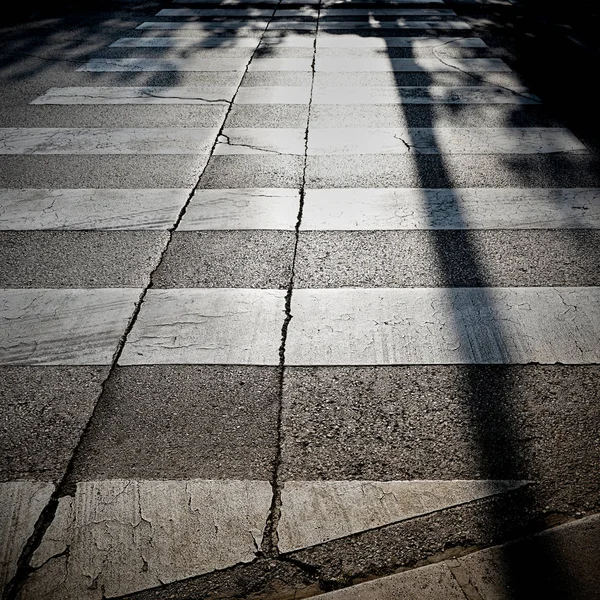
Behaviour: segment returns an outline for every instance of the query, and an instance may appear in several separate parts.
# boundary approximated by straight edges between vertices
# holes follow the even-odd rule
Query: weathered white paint
[[[183,128],[0,128],[0,154],[175,154],[206,154],[211,149],[218,132],[217,128]]]
[[[249,188],[245,189],[197,189],[178,228],[179,231],[194,230],[262,230],[294,230],[300,205],[300,194],[298,189],[270,188]]]
[[[310,86],[250,86],[246,87],[240,87],[235,99],[235,104],[308,104],[310,101],[311,90]]]
[[[529,128],[313,128],[309,130],[308,141],[308,155],[394,154],[512,154],[536,154],[566,152],[588,153],[585,145],[566,128],[551,128],[531,127]]]
[[[278,545],[280,552],[287,553],[371,529],[384,526],[515,489],[527,483],[520,481],[469,480],[427,481],[288,481],[284,483],[281,495],[281,515],[278,527]]]
[[[51,88],[44,94],[34,100],[29,104],[59,104],[63,105],[110,104],[219,104],[226,107],[235,93],[237,86],[181,86],[165,87],[157,86],[135,87],[75,87]]]
[[[165,230],[174,225],[178,215],[190,193],[188,189],[166,189],[0,189],[0,230],[35,230],[46,229],[89,230],[100,229],[143,230]]]
[[[131,48],[189,48],[193,49],[216,48],[220,49],[239,48],[256,48],[260,41],[260,36],[255,37],[213,36],[208,35],[202,38],[178,37],[163,36],[159,37],[128,37],[120,38],[108,47]]]
[[[211,72],[244,71],[248,62],[248,57],[222,58],[201,58],[191,57],[189,58],[114,58],[106,59],[102,58],[92,59],[77,69],[77,71],[98,72],[158,72],[162,71],[171,72]]]
[[[457,20],[422,21],[404,19],[390,20],[379,20],[370,16],[368,20],[358,21],[319,21],[319,31],[332,30],[357,30],[398,29],[405,30],[410,29],[414,30],[418,29],[437,30],[470,30],[471,28],[469,24],[463,21]]]
[[[204,480],[172,481],[146,481],[108,480],[77,483],[75,497],[62,498],[55,518],[33,558],[32,565],[38,569],[29,578],[20,599],[84,600],[125,595],[253,560],[260,545],[272,498],[271,485],[266,481]],[[68,555],[62,554],[68,548]]]
[[[337,8],[323,8],[320,10],[313,8],[289,9],[277,9],[274,16],[289,17],[315,17],[319,16],[323,18],[348,17],[354,16],[358,17],[367,16],[381,17],[404,16],[436,17],[441,16],[457,16],[454,10],[448,9],[397,8],[392,7],[386,8]]]
[[[600,229],[600,188],[540,189],[502,188],[440,189],[405,188],[341,188],[337,189],[306,189],[301,230],[382,230],[417,229]]]
[[[538,363],[591,364],[600,362],[600,287],[568,287],[554,288],[534,287],[528,288],[391,288],[296,289],[293,293],[291,311],[293,316],[288,329],[285,360],[287,365],[375,365],[416,364],[517,364]]]
[[[217,21],[195,22],[181,22],[183,21],[169,22],[162,21],[160,22],[143,22],[135,28],[138,30],[170,30],[193,31],[199,31],[197,32],[216,30],[235,30],[237,33],[244,32],[260,31],[266,28],[268,21]]]
[[[345,87],[339,87],[320,85],[314,85],[312,104],[335,104],[344,105],[363,104],[368,105],[391,104],[541,104],[540,99],[523,88],[511,89],[487,86],[476,86],[454,87],[432,86],[425,87],[409,86]]]
[[[124,332],[142,290],[133,288],[111,288],[107,289],[8,289],[0,290],[0,364],[45,365],[110,365],[119,339]]]
[[[27,481],[0,482],[0,592],[16,573],[18,560],[28,540],[33,533],[35,525],[54,490],[54,486],[50,483]]]
[[[483,48],[488,47],[482,39],[474,37],[406,37],[362,36],[350,34],[335,35],[329,34],[321,35],[320,33],[317,37],[317,48],[357,48],[384,49],[395,47],[422,48],[433,48],[441,46],[452,47],[475,48]]]
[[[304,129],[280,128],[226,128],[220,136],[213,155],[265,154],[296,155],[304,155],[305,150]]]
[[[257,58],[252,60],[248,67],[248,71],[295,71],[312,72],[312,57],[304,57],[302,58]]]
[[[251,7],[242,9],[234,9],[230,8],[226,9],[201,9],[185,8],[163,9],[156,14],[157,17],[271,17],[274,13],[274,9],[262,9]]]
[[[349,58],[323,57],[317,56],[315,64],[315,71],[336,73],[343,72],[383,72],[387,71],[400,72],[454,72],[458,71],[468,73],[491,72],[510,72],[511,70],[501,59],[493,58],[469,58],[465,59],[445,58],[443,61],[437,58],[390,58],[386,57],[376,58]]]
[[[285,290],[199,288],[181,289],[149,290],[137,320],[129,335],[119,361],[120,365],[143,364],[238,364],[279,365],[279,351],[284,314]]]

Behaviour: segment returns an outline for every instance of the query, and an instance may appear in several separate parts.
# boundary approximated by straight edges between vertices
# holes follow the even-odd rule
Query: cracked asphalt
[[[598,58],[589,29],[599,15],[582,0],[562,15],[535,3],[445,1],[440,15],[402,14],[401,10],[441,8],[436,3],[352,2],[356,15],[330,0],[251,2],[268,12],[240,16],[238,3],[113,0],[109,2],[36,4],[20,7],[1,28],[0,89],[0,528],[3,598],[14,600],[221,598],[275,599],[308,597],[512,540],[599,512],[600,504],[600,281],[600,141],[590,78]],[[557,597],[539,582],[563,560],[548,550],[526,579],[509,561],[500,568],[514,598]],[[453,575],[468,600],[476,599],[461,570]],[[354,501],[348,482],[359,482],[365,505]],[[474,73],[464,67],[472,58],[488,60]],[[178,8],[214,9],[222,13],[177,13]]]

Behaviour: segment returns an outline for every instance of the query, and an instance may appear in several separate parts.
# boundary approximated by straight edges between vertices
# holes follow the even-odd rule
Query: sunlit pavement
[[[123,1],[88,6],[23,7],[2,29],[0,112],[0,381],[2,434],[0,438],[0,581],[7,599],[301,598],[331,592],[331,599],[438,599],[597,598],[599,565],[600,445],[600,178],[597,125],[591,84],[597,51],[575,5],[562,23],[557,12],[504,0],[407,2],[184,0],[161,2]]]

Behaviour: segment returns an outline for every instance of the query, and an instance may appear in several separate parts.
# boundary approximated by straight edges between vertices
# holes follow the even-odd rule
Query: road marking
[[[135,87],[73,87],[51,88],[44,94],[33,100],[30,104],[59,104],[63,105],[106,104],[219,104],[225,107],[233,98],[238,85],[228,86],[181,86],[175,87],[157,86]]]
[[[600,229],[600,188],[549,189],[489,188],[451,189],[386,188],[364,189],[341,188],[337,189],[306,189],[301,226],[301,230],[345,230],[470,229]]]
[[[311,93],[311,86],[249,86],[247,87],[240,87],[235,100],[235,104],[309,104]]]
[[[248,67],[248,72],[257,71],[295,71],[312,72],[312,57],[304,57],[302,58],[258,58],[251,61]]]
[[[231,71],[244,72],[250,56],[234,58],[173,58],[169,59],[157,58],[133,58],[91,59],[76,70],[83,72],[155,72],[159,71],[176,72],[222,72]]]
[[[281,516],[278,529],[278,548],[283,554],[354,534],[431,513],[516,489],[528,483],[521,481],[468,480],[464,481],[418,481],[288,481],[284,483],[281,498]]]
[[[21,598],[43,598],[42,590],[53,589],[56,597],[85,599],[121,596],[232,566],[253,561],[260,546],[272,498],[272,489],[269,481],[204,480],[158,481],[106,480],[77,483],[74,497],[68,496],[60,498],[56,516],[30,563],[37,569],[35,575],[29,578]]]
[[[223,134],[219,138],[213,155],[270,154],[292,155],[303,156],[305,152],[305,129],[287,128],[229,128],[223,130]]]
[[[504,88],[481,86],[447,87],[439,86],[397,86],[359,87],[336,87],[335,86],[314,86],[312,104],[345,105],[361,104],[368,105],[391,104],[540,104],[541,100],[536,96],[528,92],[527,88],[515,88],[511,90]]]
[[[285,318],[284,310],[285,290],[194,288],[184,289],[149,290],[137,320],[128,338],[119,361],[119,365],[146,364],[233,364],[278,365],[282,326]]]
[[[487,46],[484,41],[479,38],[437,37],[378,37],[372,36],[367,37],[363,36],[349,34],[337,35],[323,35],[319,34],[317,37],[317,48],[366,48],[385,49],[393,47],[422,48],[433,48],[441,46],[469,48],[486,48]]]
[[[454,30],[469,30],[472,28],[466,22],[458,20],[454,21],[422,21],[402,19],[379,21],[370,16],[369,21],[319,21],[319,31],[332,30],[360,30],[401,29]]]
[[[234,48],[256,48],[260,41],[260,37],[239,37],[211,36],[209,35],[201,39],[185,37],[128,37],[120,38],[108,47],[145,48],[192,48],[196,49],[211,48],[221,48],[225,49]]]
[[[42,511],[48,502],[55,487],[50,483],[43,483],[30,481],[0,482],[0,591],[13,578],[16,573],[18,561],[27,542],[34,531],[35,525]]]
[[[110,365],[119,340],[123,334],[141,293],[139,288],[112,288],[104,289],[0,289],[0,364],[43,365]]]
[[[300,289],[294,290],[291,309],[293,316],[289,326],[286,347],[286,365],[393,365],[440,364],[521,364],[534,363],[594,364],[600,362],[600,287],[567,288],[540,288],[462,288]]]
[[[218,4],[224,6],[228,5],[233,6],[253,4],[256,0],[173,0],[173,4]],[[324,6],[332,6],[348,4],[350,0],[333,0],[322,2],[322,0],[304,0],[301,4],[308,5],[316,5],[321,4]],[[393,7],[398,4],[415,4],[414,0],[385,0],[382,2],[378,0],[377,4],[388,4]],[[261,0],[261,4],[298,4],[297,0],[265,0]],[[445,0],[424,0],[418,3],[427,5],[434,4],[443,4]],[[369,4],[373,0],[368,0],[364,3]]]
[[[236,30],[237,32],[260,31],[266,29],[268,21],[215,21],[211,22],[143,22],[135,28],[138,30],[146,30],[150,29],[161,30],[204,31],[213,30]]]
[[[383,72],[387,71],[400,72],[459,72],[469,73],[492,72],[509,72],[512,70],[500,59],[492,58],[458,59],[445,58],[443,62],[437,58],[430,59],[426,58],[343,58],[321,57],[316,56],[315,71],[336,73],[345,72]]]
[[[0,128],[0,154],[150,154],[154,155],[171,154],[208,154],[218,133],[218,128]]]
[[[564,152],[588,153],[586,147],[569,130],[562,128],[544,128],[533,127],[529,128],[322,128],[309,129],[308,144],[308,155],[399,154],[538,154]]]
[[[274,13],[274,9],[260,9],[256,8],[234,9],[201,9],[179,8],[173,9],[162,9],[155,15],[158,17],[271,17]]]
[[[106,229],[129,230],[166,230],[173,226],[181,209],[189,196],[189,189],[0,189],[0,230],[89,230]]]
[[[177,231],[212,230],[294,230],[300,205],[300,194],[298,189],[263,188],[249,189],[199,189],[195,192]]]
[[[323,8],[319,11],[314,8],[288,9],[278,9],[275,13],[275,17],[279,16],[284,17],[315,17],[326,18],[331,17],[368,16],[381,17],[404,16],[420,16],[425,17],[450,16],[457,17],[456,12],[450,9],[397,8],[390,7],[386,8]]]

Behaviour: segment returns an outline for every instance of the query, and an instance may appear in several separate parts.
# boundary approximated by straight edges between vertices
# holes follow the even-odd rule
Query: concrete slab
[[[5,289],[0,292],[0,317],[2,321],[0,363],[5,364],[34,365],[110,365],[118,342],[125,329],[141,291],[135,288],[125,289],[107,289],[14,289]]]
[[[166,189],[35,189],[0,189],[0,230],[58,230],[62,229],[71,230],[115,229],[128,230],[165,230],[173,226],[189,195],[189,190],[184,188]]]
[[[279,382],[277,367],[247,366],[150,365],[117,368],[107,385],[105,393],[77,453],[69,483],[102,479],[270,479],[277,446],[276,430]]]
[[[239,289],[213,289],[187,289],[149,290],[139,316],[128,338],[119,361],[120,365],[166,364],[236,364],[279,365],[279,349],[284,316],[285,290]]]
[[[295,238],[293,231],[285,231],[249,230],[237,231],[186,231],[176,232],[153,278],[153,287],[162,288],[242,288],[287,289],[291,278]]]

